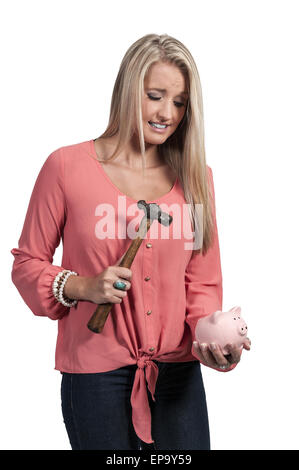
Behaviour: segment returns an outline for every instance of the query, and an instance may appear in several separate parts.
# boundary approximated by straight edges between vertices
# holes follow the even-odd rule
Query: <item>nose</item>
[[[159,110],[158,111],[159,119],[162,121],[171,121],[173,109],[171,108],[175,105],[173,105],[173,101],[171,100],[164,99],[160,104]]]
[[[239,327],[239,333],[242,337],[243,336],[247,335],[247,325],[245,324],[241,325]]]

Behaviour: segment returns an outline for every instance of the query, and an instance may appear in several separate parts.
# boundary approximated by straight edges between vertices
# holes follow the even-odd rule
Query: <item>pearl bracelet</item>
[[[53,294],[57,301],[58,301],[67,307],[73,307],[78,303],[78,299],[70,299],[65,296],[63,292],[65,284],[70,275],[77,275],[79,274],[74,271],[66,270],[62,270],[64,271],[59,272],[55,278],[53,282],[52,287]]]

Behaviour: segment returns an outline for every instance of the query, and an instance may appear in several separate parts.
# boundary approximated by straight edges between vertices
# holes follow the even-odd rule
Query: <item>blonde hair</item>
[[[197,67],[191,54],[185,46],[178,40],[166,34],[147,34],[132,44],[123,57],[115,83],[112,96],[109,120],[106,130],[99,136],[103,138],[110,137],[118,133],[118,143],[112,155],[103,161],[107,161],[116,157],[124,146],[130,141],[133,135],[136,122],[140,145],[143,173],[145,168],[145,147],[142,120],[142,100],[144,89],[144,80],[149,69],[155,62],[164,62],[176,65],[184,75],[189,96],[184,117],[175,131],[163,144],[157,146],[159,156],[173,169],[179,180],[191,215],[192,229],[202,234],[202,244],[200,249],[204,255],[212,243],[214,232],[214,223],[212,201],[213,191],[212,186],[208,181],[208,172],[205,155],[203,107],[201,85]],[[195,204],[201,204],[202,209],[200,218]],[[199,250],[194,250],[195,254]]]

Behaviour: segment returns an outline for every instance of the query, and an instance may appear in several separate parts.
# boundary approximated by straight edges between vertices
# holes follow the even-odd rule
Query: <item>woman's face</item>
[[[167,140],[175,131],[184,116],[186,110],[188,95],[184,76],[178,67],[172,64],[168,63],[157,62],[151,66],[144,81],[144,95],[142,101],[142,112],[144,139],[146,143],[156,145],[161,144]],[[154,127],[152,123],[166,125],[166,127],[160,128]]]

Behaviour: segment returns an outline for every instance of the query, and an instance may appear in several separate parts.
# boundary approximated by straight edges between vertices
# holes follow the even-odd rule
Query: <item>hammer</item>
[[[127,250],[120,263],[119,266],[123,267],[130,268],[137,252],[145,236],[154,220],[158,220],[162,225],[169,226],[171,223],[173,218],[168,213],[162,212],[159,206],[154,203],[147,203],[143,200],[139,200],[137,203],[138,208],[144,210],[145,214],[142,219],[136,236]],[[88,328],[95,333],[100,333],[103,329],[109,313],[114,303],[99,304],[87,325]]]

